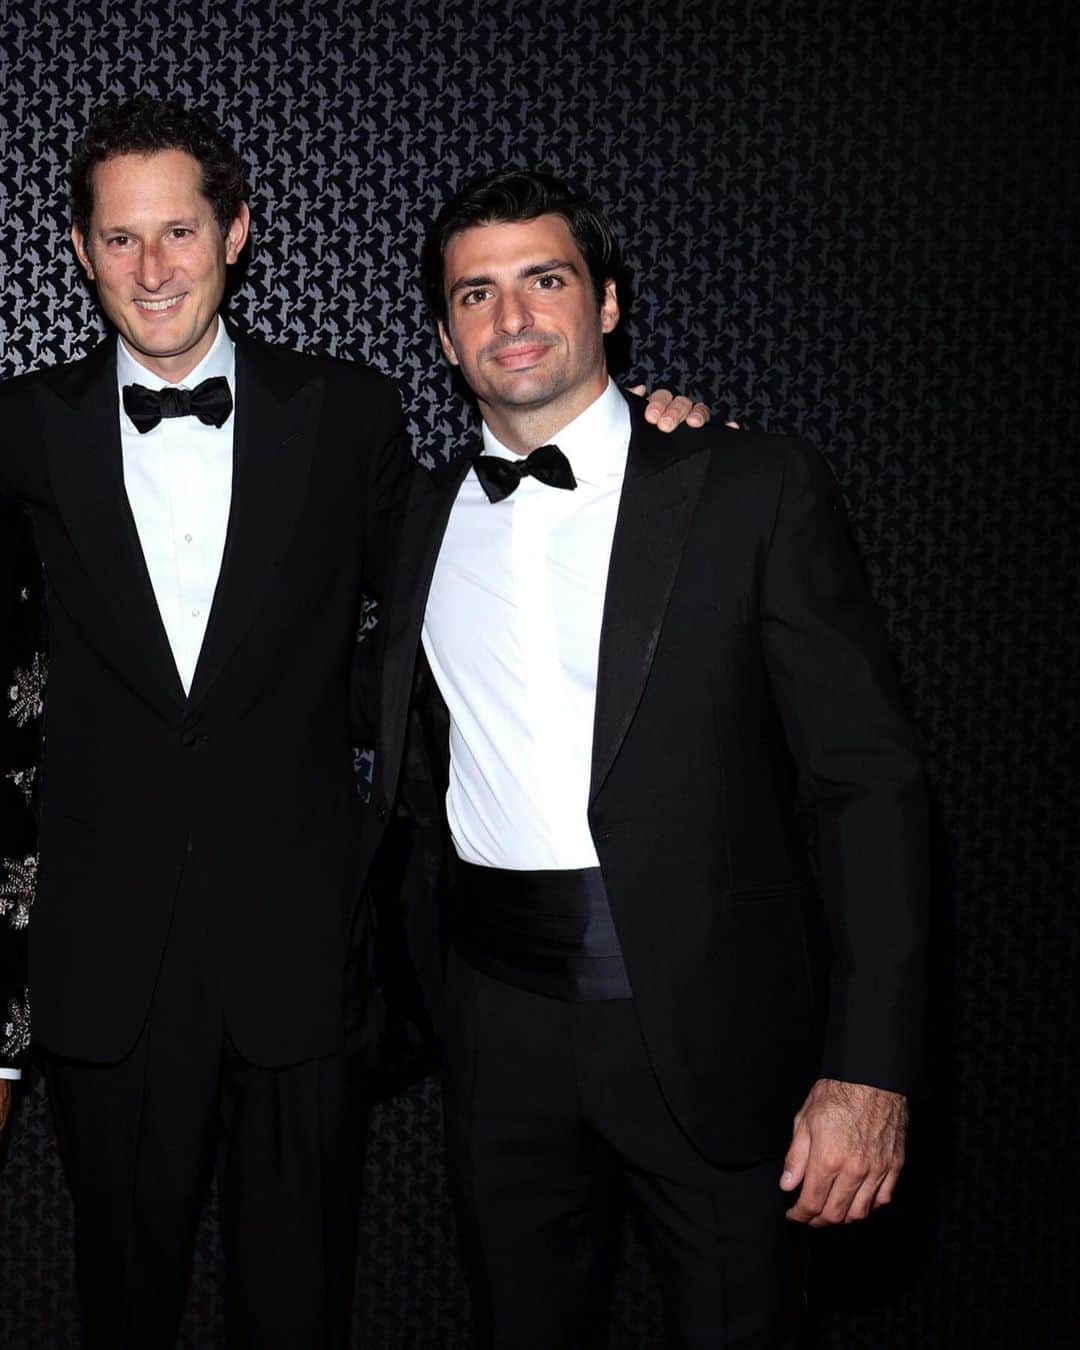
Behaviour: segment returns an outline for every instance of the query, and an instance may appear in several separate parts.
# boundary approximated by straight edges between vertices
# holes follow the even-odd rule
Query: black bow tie
[[[221,427],[230,415],[234,405],[227,378],[219,376],[204,380],[193,389],[176,388],[150,389],[137,384],[123,386],[122,395],[124,408],[140,434],[150,431],[164,418],[181,417],[193,415],[206,424]]]
[[[531,475],[546,485],[567,490],[576,488],[576,481],[569,462],[561,450],[555,445],[544,445],[515,461],[510,461],[496,456],[480,455],[472,462],[476,474],[490,501],[497,502],[513,493],[524,476]]]

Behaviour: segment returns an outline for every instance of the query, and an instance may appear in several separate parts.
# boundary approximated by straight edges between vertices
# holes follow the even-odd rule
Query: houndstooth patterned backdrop
[[[425,222],[463,177],[510,162],[543,165],[587,185],[609,208],[626,242],[635,289],[626,335],[629,371],[694,392],[751,426],[803,433],[823,447],[842,485],[928,758],[936,805],[934,1099],[921,1113],[905,1192],[892,1214],[814,1243],[811,1290],[815,1346],[875,1350],[1048,1350],[1071,1343],[1077,1322],[1068,1168],[1075,1155],[1076,757],[1078,438],[1076,276],[1078,23],[1070,0],[862,3],[819,0],[541,0],[506,7],[465,0],[357,4],[264,0],[258,5],[0,1],[0,375],[68,359],[89,349],[103,330],[71,258],[63,196],[71,146],[100,102],[144,90],[181,97],[214,115],[243,151],[254,187],[251,267],[231,307],[238,322],[271,341],[371,361],[404,384],[420,454],[452,455],[466,424],[423,315],[415,262]],[[465,1350],[469,1325],[441,1164],[437,1090],[430,1082],[373,1113],[354,1343],[375,1350]],[[40,1079],[28,1079],[0,1173],[0,1344],[11,1350],[64,1350],[77,1344],[67,1201]],[[628,1229],[611,1335],[615,1350],[662,1350],[655,1293],[636,1236]],[[0,862],[28,866],[34,839],[23,792],[36,731],[2,740],[20,763],[0,766]],[[217,1239],[212,1202],[201,1229],[182,1345],[203,1350],[221,1345]],[[8,663],[29,670],[34,623],[22,609]],[[33,591],[34,559],[24,550],[20,585]]]

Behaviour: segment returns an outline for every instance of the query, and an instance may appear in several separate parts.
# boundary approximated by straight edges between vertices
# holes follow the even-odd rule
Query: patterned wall
[[[249,273],[233,304],[236,319],[272,341],[369,360],[404,382],[421,453],[451,455],[465,424],[423,317],[414,264],[425,221],[462,176],[511,161],[543,164],[589,185],[609,206],[627,242],[636,295],[627,331],[631,370],[694,391],[753,426],[804,433],[823,446],[841,482],[926,748],[936,800],[939,870],[935,915],[935,1101],[923,1111],[904,1199],[862,1232],[825,1235],[813,1247],[814,1344],[894,1350],[1063,1347],[1078,1324],[1065,1173],[1075,1150],[1075,879],[1080,867],[1075,815],[1077,525],[1076,265],[1078,24],[1069,0],[867,3],[819,0],[541,0],[505,8],[470,0],[397,0],[395,4],[265,0],[257,6],[0,0],[0,375],[66,359],[87,350],[102,332],[66,243],[63,175],[73,141],[103,98],[148,89],[197,102],[227,127],[251,165],[255,234]],[[437,1091],[430,1082],[373,1114],[355,1342],[374,1349],[466,1347],[468,1326],[441,1166]],[[13,1350],[63,1350],[76,1344],[66,1198],[39,1078],[28,1081],[0,1175],[0,1344]],[[655,1295],[630,1229],[611,1342],[620,1350],[660,1350]],[[208,1350],[221,1344],[216,1232],[211,1208],[201,1229],[183,1345]],[[16,783],[1,779],[0,851],[9,884],[33,848]],[[8,736],[30,676],[26,643],[20,678],[8,677]]]

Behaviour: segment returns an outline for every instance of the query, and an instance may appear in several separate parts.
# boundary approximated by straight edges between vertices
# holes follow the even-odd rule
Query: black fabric
[[[750,428],[802,434],[822,448],[838,479],[927,757],[935,828],[932,1096],[917,1116],[914,1155],[891,1214],[812,1242],[813,1346],[830,1350],[1012,1350],[1070,1345],[1080,1318],[1077,1245],[1064,1169],[1075,1148],[1077,832],[1076,671],[1080,667],[1076,287],[1078,10],[1073,0],[884,5],[780,0],[625,1],[608,7],[544,0],[507,10],[469,0],[340,5],[273,0],[267,6],[8,0],[0,9],[0,203],[0,371],[5,379],[88,352],[105,329],[67,244],[66,164],[92,109],[145,88],[208,110],[240,147],[253,188],[250,265],[230,304],[240,326],[273,343],[366,360],[403,382],[418,456],[434,464],[475,439],[475,422],[444,368],[415,273],[421,235],[439,205],[463,179],[508,163],[539,164],[589,187],[612,212],[632,271],[619,350],[632,373],[694,393]],[[431,1081],[376,1110],[367,1162],[355,1344],[369,1350],[466,1350],[470,1326],[444,1179],[438,1089]],[[19,1099],[0,1176],[0,1344],[11,1350],[69,1350],[76,1345],[70,1214],[42,1080],[32,1073]],[[41,574],[22,517],[2,514],[0,544],[16,553],[10,656],[0,676],[0,925],[32,902],[37,846],[32,792],[48,659],[37,637]],[[629,1227],[614,1299],[611,1350],[659,1350],[664,1344],[653,1282]],[[203,1213],[181,1343],[188,1350],[220,1348],[222,1310],[216,1209]],[[1,997],[0,1024],[27,1028],[17,960],[15,1010]]]
[[[694,1149],[676,1123],[659,1091],[631,1000],[574,1003],[546,998],[491,978],[452,954],[448,976],[445,1092],[448,1160],[482,1350],[579,1350],[605,1345],[607,1272],[625,1199],[634,1210],[654,1255],[667,1308],[667,1350],[794,1350],[801,1302],[802,1232],[783,1218],[789,1201],[779,1189],[780,1158],[734,1172],[713,1167]]]
[[[451,933],[455,948],[475,967],[516,987],[568,1002],[631,997],[631,990],[600,869],[515,871],[457,862],[458,891]]]
[[[494,503],[503,500],[515,491],[523,477],[531,475],[546,485],[565,490],[576,489],[576,480],[566,456],[555,445],[545,445],[537,448],[517,462],[494,456],[480,455],[473,460],[473,468],[489,500]]]
[[[125,410],[141,435],[157,426],[162,419],[194,416],[203,423],[217,427],[224,425],[234,406],[227,378],[219,376],[204,380],[190,390],[183,388],[150,389],[137,384],[123,386],[122,401]]]
[[[225,1029],[210,896],[188,873],[180,886],[148,1018],[134,1048],[115,1065],[48,1057],[48,1079],[75,1207],[77,1262],[87,1350],[170,1350],[183,1308],[195,1225],[216,1159],[226,1260],[225,1303],[230,1346],[255,1350],[332,1350],[344,1342],[355,1247],[359,1131],[345,1057],[340,1054],[279,1069],[258,1068],[239,1056]]]

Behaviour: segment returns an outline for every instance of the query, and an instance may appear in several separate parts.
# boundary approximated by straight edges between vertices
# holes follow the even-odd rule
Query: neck
[[[531,407],[493,405],[478,399],[480,410],[487,427],[503,446],[520,455],[527,455],[540,446],[556,440],[559,432],[583,412],[603,394],[609,382],[606,364],[598,375],[587,384],[549,402]]]
[[[148,371],[171,384],[178,384],[197,367],[213,346],[221,319],[216,315],[214,320],[196,346],[181,353],[171,356],[150,355],[132,347],[121,334],[121,340],[131,358]]]

